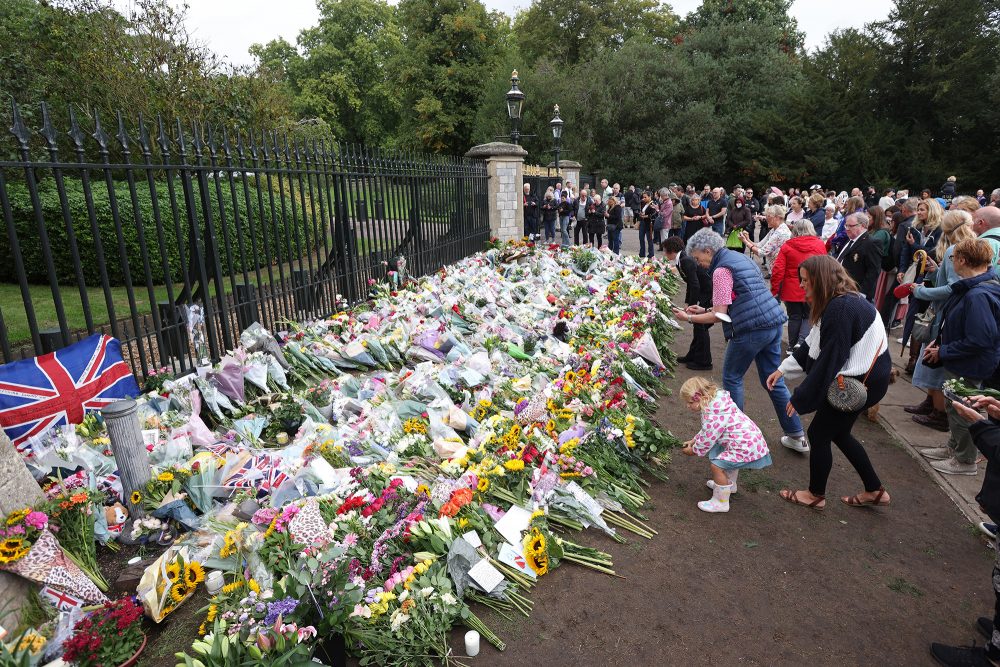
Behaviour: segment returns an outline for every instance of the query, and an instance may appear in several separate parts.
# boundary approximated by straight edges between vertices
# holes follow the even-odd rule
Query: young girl
[[[771,465],[771,458],[764,436],[755,423],[736,406],[728,393],[706,378],[692,377],[682,384],[680,391],[681,398],[692,412],[702,412],[702,428],[692,439],[685,443],[682,453],[691,456],[709,456],[712,479],[705,484],[714,491],[712,499],[697,503],[700,510],[707,512],[729,512],[729,496],[737,491],[737,479],[740,468],[758,469]]]

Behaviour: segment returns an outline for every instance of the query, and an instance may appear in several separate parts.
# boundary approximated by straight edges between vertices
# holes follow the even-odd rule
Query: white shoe
[[[786,435],[781,437],[781,444],[787,448],[800,453],[806,453],[810,451],[810,448],[807,440],[804,436],[800,438],[794,438]]]
[[[710,480],[706,480],[706,486],[709,488],[714,490],[716,488],[716,484],[714,480],[708,479]],[[738,493],[738,487],[736,482],[731,482],[730,486],[731,488],[730,493],[733,494]]]
[[[932,448],[925,448],[918,451],[924,457],[933,461],[947,461],[953,457],[953,453],[951,449],[947,447],[936,447]]]
[[[713,497],[707,501],[700,501],[697,505],[700,510],[711,513],[724,513],[729,511],[729,501],[732,485],[726,485],[724,486],[716,486],[713,490]]]
[[[974,463],[962,463],[954,458],[941,461],[932,461],[931,466],[936,470],[944,474],[957,475],[976,475],[978,472],[978,466]]]

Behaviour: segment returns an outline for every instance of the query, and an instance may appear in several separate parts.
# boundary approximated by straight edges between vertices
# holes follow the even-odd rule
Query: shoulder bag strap
[[[877,360],[883,351],[883,347],[881,345],[878,351],[874,357],[870,366],[861,383],[867,388],[867,382]]]

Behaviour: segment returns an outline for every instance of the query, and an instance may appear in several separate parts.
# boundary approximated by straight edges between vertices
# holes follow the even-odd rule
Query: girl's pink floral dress
[[[771,459],[766,441],[758,426],[735,405],[727,391],[719,390],[709,405],[702,410],[702,428],[692,441],[692,449],[697,456],[708,456],[712,463],[722,469],[761,468],[771,465]]]

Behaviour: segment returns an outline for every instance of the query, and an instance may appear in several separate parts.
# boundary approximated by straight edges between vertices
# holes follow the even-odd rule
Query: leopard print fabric
[[[62,550],[53,534],[47,530],[43,530],[26,556],[7,567],[8,571],[30,580],[70,594],[89,604],[103,604],[109,600],[96,586]]]
[[[295,542],[308,546],[323,546],[330,541],[329,531],[320,511],[318,503],[315,499],[309,499],[292,519],[289,525],[289,532]]]

